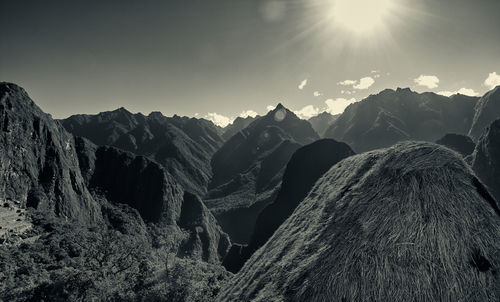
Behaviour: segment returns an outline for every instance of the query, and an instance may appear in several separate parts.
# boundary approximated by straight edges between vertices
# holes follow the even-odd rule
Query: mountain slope
[[[329,127],[340,115],[341,114],[333,115],[327,112],[323,112],[318,115],[310,118],[308,120],[312,126],[315,131],[322,137],[323,137],[325,132]]]
[[[448,133],[467,134],[472,123],[474,112],[474,107],[478,98],[461,95],[455,95],[449,98],[432,93],[424,93],[420,94],[407,89],[398,88],[396,91],[387,89],[376,95],[372,95],[362,101],[349,105],[344,112],[328,129],[325,133],[325,137],[348,143],[357,153],[380,148],[387,147],[404,140],[421,140],[433,142]]]
[[[62,121],[66,129],[75,135],[87,138],[97,145],[109,145],[154,159],[169,171],[184,188],[199,195],[204,195],[211,176],[210,160],[214,152],[223,144],[223,140],[219,134],[219,130],[210,122],[206,120],[176,116],[169,118],[158,112],[153,112],[149,115],[145,116],[139,113],[133,114],[121,108],[114,111],[100,113],[96,115],[78,115],[72,116]]]
[[[22,208],[30,207],[37,208],[64,218],[75,219],[81,223],[93,223],[100,220],[100,208],[89,193],[82,178],[78,164],[73,137],[66,132],[62,126],[40,110],[30,98],[24,89],[14,84],[6,83],[0,83],[0,179],[2,184],[0,188],[0,200],[5,201],[10,200]]]
[[[231,124],[224,128],[224,132],[222,136],[226,141],[230,139],[233,136],[240,131],[244,129],[254,121],[259,118],[261,117],[259,116],[253,117],[249,116],[245,118],[239,117],[237,117]]]
[[[317,180],[336,163],[354,154],[350,147],[346,144],[329,139],[323,139],[302,147],[295,152],[288,163],[285,170],[281,186],[275,200],[261,211],[257,217],[254,229],[248,246],[243,248],[238,252],[239,256],[234,255],[225,259],[223,264],[230,272],[237,272],[248,258],[270,238],[275,231],[293,212],[298,205],[307,195]]]
[[[485,131],[485,128],[489,126],[492,122],[500,117],[500,86],[498,86],[485,94],[477,103],[475,109],[475,113],[472,125],[469,132],[469,136],[476,140],[480,138],[481,134]]]
[[[318,181],[308,196],[262,248],[253,255],[238,274],[219,293],[217,301],[411,301],[417,299],[424,301],[495,301],[500,299],[500,283],[498,271],[500,264],[500,212],[494,201],[461,158],[447,149],[434,144],[406,142],[390,148],[349,157],[333,167]]]
[[[300,119],[293,113],[280,104],[265,116],[258,119],[229,139],[213,156],[212,163],[213,178],[210,184],[210,191],[204,200],[206,204],[215,215],[225,231],[230,235],[233,241],[244,242],[248,240],[257,216],[261,209],[274,199],[279,184],[286,164],[292,155],[301,145],[313,142],[319,138],[308,122]]]
[[[497,201],[500,201],[500,119],[497,119],[487,128],[479,140],[472,156],[472,167],[478,177],[488,188]]]

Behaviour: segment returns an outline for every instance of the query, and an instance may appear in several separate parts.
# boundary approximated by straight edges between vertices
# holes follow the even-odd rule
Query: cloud
[[[459,94],[470,96],[479,96],[479,93],[475,92],[473,89],[465,88],[461,88],[455,91],[441,91],[436,94],[438,94],[449,97],[449,96]]]
[[[414,79],[414,82],[419,86],[424,86],[430,89],[435,88],[437,88],[440,81],[439,78],[433,75],[420,75],[418,78]]]
[[[258,113],[252,110],[245,110],[247,111],[242,111],[239,116],[243,118],[246,118],[250,116],[251,117],[255,117],[259,114]]]
[[[209,113],[204,117],[207,119],[211,121],[215,124],[221,127],[225,127],[231,123],[233,119],[216,113]]]
[[[308,79],[304,79],[303,82],[302,80],[298,87],[298,89],[303,90],[306,85],[307,85]]]
[[[372,70],[371,73],[373,74],[377,74],[381,72],[378,70]]]
[[[353,88],[361,90],[367,89],[373,85],[375,81],[372,77],[364,77],[359,80],[359,84],[355,85],[353,85]]]
[[[341,94],[352,95],[350,94],[355,94],[356,92],[357,91],[342,90],[341,89]]]
[[[314,91],[313,94],[313,96],[317,97],[323,95],[318,91]]]
[[[359,80],[345,80],[337,83],[338,85],[345,86],[352,86],[352,88],[362,90],[367,89],[372,86],[375,82],[374,78],[373,78],[369,76],[368,77],[364,77]]]
[[[355,80],[345,80],[337,83],[338,85],[347,86],[355,85],[358,82]]]
[[[329,113],[334,115],[343,113],[346,107],[351,104],[356,102],[355,98],[348,99],[342,98],[337,98],[335,99],[327,99],[325,102],[326,106],[327,104],[327,108],[325,111]]]
[[[270,111],[274,110],[276,106],[272,105],[268,105],[266,108],[267,111]]]
[[[382,76],[380,74],[376,74],[372,77],[375,78],[379,78]]]
[[[308,119],[319,114],[320,110],[317,108],[311,105],[307,105],[300,110],[294,112],[299,118],[304,119]]]
[[[489,73],[489,75],[485,81],[484,82],[484,86],[489,87],[487,88],[492,89],[499,85],[500,85],[500,75],[499,75],[495,72],[491,72],[493,73]]]

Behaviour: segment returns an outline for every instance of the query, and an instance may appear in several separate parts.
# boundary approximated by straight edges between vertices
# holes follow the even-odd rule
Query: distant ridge
[[[375,95],[371,95],[362,101],[349,105],[339,117],[326,131],[324,137],[330,138],[347,143],[358,153],[390,146],[400,141],[411,140],[420,140],[433,142],[448,133],[467,134],[472,124],[474,113],[474,107],[479,98],[460,95],[447,97],[433,93],[415,93],[408,88],[404,89],[399,88],[395,90],[387,89]]]
[[[84,137],[98,145],[108,145],[151,158],[158,162],[169,171],[184,188],[201,196],[206,193],[208,183],[212,175],[210,164],[210,160],[215,151],[225,142],[220,135],[220,131],[212,122],[202,119],[183,117],[178,116],[166,117],[159,112],[153,112],[147,116],[140,113],[133,114],[123,108],[112,111],[104,112],[94,115],[75,115],[61,121],[65,128],[75,135]]]

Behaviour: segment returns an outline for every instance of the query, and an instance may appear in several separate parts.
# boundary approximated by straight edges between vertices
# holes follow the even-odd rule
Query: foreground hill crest
[[[304,201],[267,242],[247,262],[240,272],[222,289],[217,301],[410,301],[418,297],[423,301],[497,301],[500,297],[500,286],[498,270],[500,266],[500,225],[499,212],[495,202],[457,153],[431,143],[405,142],[390,148],[349,157],[331,168],[316,184]]]

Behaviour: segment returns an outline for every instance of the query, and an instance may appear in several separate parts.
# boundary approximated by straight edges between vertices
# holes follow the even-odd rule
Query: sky
[[[238,116],[263,114],[280,102],[304,118],[326,111],[339,114],[347,105],[387,88],[408,87],[418,92],[429,91],[449,95],[457,92],[479,96],[500,83],[500,0],[243,0],[95,1],[48,1],[0,0],[0,81],[13,82],[23,87],[43,110],[58,118],[80,113],[94,113],[124,107],[133,112],[159,111],[168,116],[175,114],[210,118],[223,126]]]

